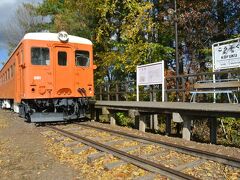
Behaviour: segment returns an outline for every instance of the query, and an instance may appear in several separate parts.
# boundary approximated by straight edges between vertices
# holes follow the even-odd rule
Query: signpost
[[[162,84],[162,102],[164,102],[164,61],[159,62],[143,65],[137,66],[137,101],[139,101],[139,85],[153,85]]]
[[[235,38],[237,39],[232,39],[215,43],[212,46],[212,52],[213,68],[213,72],[222,70],[223,69],[237,68],[240,67],[240,38]],[[214,83],[216,82],[216,78],[214,73],[213,77],[213,81]],[[214,92],[214,102],[216,102],[216,95]]]
[[[235,38],[237,39],[228,40],[220,42],[214,43],[212,46],[213,64],[213,71],[219,70],[232,68],[236,68],[240,67],[240,38]]]

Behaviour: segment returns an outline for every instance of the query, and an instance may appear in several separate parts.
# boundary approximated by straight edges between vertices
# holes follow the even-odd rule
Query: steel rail
[[[239,168],[240,166],[240,159],[231,157],[224,155],[214,153],[205,151],[204,150],[196,149],[180,145],[170,143],[159,140],[157,140],[145,137],[142,137],[127,133],[117,131],[108,129],[106,128],[98,127],[91,125],[79,123],[76,123],[76,124],[87,127],[95,128],[100,130],[109,132],[127,137],[130,137],[136,140],[140,140],[139,139],[153,143],[163,145],[168,148],[170,147],[170,148],[183,153],[186,153],[203,158],[217,162],[235,167]]]
[[[129,154],[125,152],[111,147],[104,144],[99,143],[92,140],[73,133],[60,129],[56,127],[47,125],[47,127],[57,132],[74,140],[79,141],[87,145],[95,148],[101,151],[110,153],[117,157],[144,169],[153,172],[166,176],[173,179],[186,179],[188,180],[197,179],[196,177],[189,175],[186,174],[176,170],[163,166],[163,165],[152,162],[134,155]]]

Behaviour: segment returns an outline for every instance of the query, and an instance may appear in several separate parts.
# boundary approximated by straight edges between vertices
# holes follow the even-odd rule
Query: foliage
[[[209,71],[205,63],[211,62],[211,44],[215,42],[232,38],[239,37],[240,31],[240,25],[238,20],[240,17],[240,0],[201,0],[197,1],[189,0],[177,0],[177,10],[174,14],[169,14],[169,9],[174,7],[173,1],[143,0],[45,0],[37,6],[30,4],[24,4],[20,6],[15,16],[5,31],[5,35],[8,39],[10,48],[14,48],[25,33],[32,31],[44,31],[57,32],[61,30],[65,30],[70,34],[80,36],[91,39],[94,44],[94,59],[98,67],[95,73],[96,84],[106,82],[110,83],[118,81],[122,81],[135,79],[136,75],[136,66],[138,65],[160,61],[166,61],[166,73],[170,76],[176,76],[174,70],[176,66],[174,57],[175,47],[174,41],[175,37],[174,23],[177,22],[178,26],[180,74],[192,72],[196,73],[205,71]],[[229,138],[233,141],[238,143],[239,133],[238,135],[239,128],[233,120],[227,119],[225,121]],[[168,87],[175,86],[176,82],[170,81],[165,85]],[[170,100],[176,99],[176,94],[174,91],[170,96]],[[125,116],[119,114],[123,119],[125,125]],[[136,99],[133,95],[127,99]],[[46,17],[48,21],[44,20]]]
[[[66,30],[69,34],[76,35],[91,39],[93,40],[94,33],[94,29],[96,26],[96,18],[95,11],[96,7],[99,2],[99,0],[75,0],[77,1],[69,0],[44,0],[43,2],[37,9],[38,14],[42,15],[43,16],[50,16],[52,21],[48,23],[48,29],[52,32],[58,32],[62,30]]]
[[[240,118],[220,118],[219,121],[223,120],[223,125],[222,130],[224,128],[226,133],[225,136],[226,137],[221,137],[220,141],[221,141],[225,144],[230,145],[234,145],[240,147]],[[224,133],[225,132],[221,133],[224,134]]]
[[[98,23],[99,25],[96,31],[96,41],[101,50],[96,53],[97,59],[97,63],[101,65],[97,74],[100,77],[107,77],[107,81],[119,80],[123,80],[127,77],[133,77],[136,69],[136,65],[159,61],[164,59],[172,53],[172,48],[162,45],[161,43],[149,42],[149,36],[152,32],[152,29],[156,26],[151,16],[150,11],[153,6],[152,2],[132,0],[134,1],[123,0],[125,1],[104,1],[99,5],[98,10],[100,17]]]
[[[126,114],[121,112],[117,112],[119,113],[116,113],[116,118],[117,124],[122,125],[120,126],[124,126],[133,127],[134,123],[132,119],[130,117],[126,116]]]

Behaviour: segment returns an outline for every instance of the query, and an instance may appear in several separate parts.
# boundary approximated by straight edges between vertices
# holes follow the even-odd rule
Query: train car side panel
[[[26,47],[26,59],[25,68],[27,76],[25,83],[25,95],[22,99],[32,99],[51,98],[53,97],[52,93],[53,87],[53,61],[52,63],[53,58],[51,54],[51,44],[45,41],[29,40],[25,40],[24,43]],[[41,58],[37,57],[40,56]]]
[[[15,92],[15,75],[16,65],[15,58],[13,55],[5,64],[1,71],[0,72],[0,99],[7,99],[13,101]]]

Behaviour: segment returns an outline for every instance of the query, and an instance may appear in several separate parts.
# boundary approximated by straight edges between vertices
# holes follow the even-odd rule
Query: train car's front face
[[[93,88],[93,74],[92,45],[75,44],[74,46],[69,46],[67,43],[62,45],[57,45],[53,47],[53,56],[54,78],[54,98],[65,97],[91,97],[94,95]]]
[[[19,73],[21,80],[19,83],[19,87],[21,96],[20,113],[21,117],[28,117],[33,122],[40,122],[57,121],[75,119],[85,117],[85,113],[88,108],[89,103],[88,98],[94,96],[93,75],[93,70],[95,69],[95,65],[93,65],[93,61],[92,42],[86,39],[74,36],[70,36],[66,38],[65,34],[56,38],[57,34],[49,33],[43,34],[33,34],[27,34],[23,43],[25,52],[24,63],[21,67]]]
[[[32,99],[61,98],[68,98],[91,97],[94,95],[93,77],[93,70],[95,69],[95,65],[93,65],[93,61],[92,44],[87,42],[83,40],[82,44],[79,39],[76,40],[70,38],[68,41],[39,41],[35,40],[29,41],[27,46],[29,50],[28,52],[29,56],[29,68],[26,68],[27,72],[26,83],[27,86],[25,96],[26,99]]]

